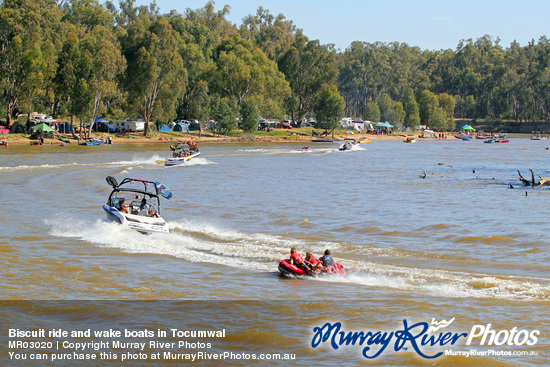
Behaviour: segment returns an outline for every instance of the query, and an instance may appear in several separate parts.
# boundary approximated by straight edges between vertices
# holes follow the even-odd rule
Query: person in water
[[[335,265],[335,263],[331,255],[331,251],[328,249],[326,249],[324,255],[319,259],[323,266],[327,269],[327,273],[336,273],[337,271]]]
[[[296,247],[292,247],[290,251],[290,264],[294,265],[310,274],[314,272],[313,267],[310,263],[304,260],[301,255],[297,252],[297,248]]]

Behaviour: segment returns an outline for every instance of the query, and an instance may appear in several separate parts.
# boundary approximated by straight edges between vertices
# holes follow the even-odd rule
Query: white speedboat
[[[168,223],[161,217],[160,208],[160,196],[170,199],[172,195],[170,191],[160,182],[147,181],[139,179],[125,178],[119,185],[115,177],[109,176],[106,179],[113,189],[107,201],[103,206],[109,220],[114,221],[142,233],[169,233]]]
[[[166,159],[165,166],[171,166],[181,164],[199,156],[200,154],[197,147],[196,143],[190,141],[186,143],[178,143],[174,146],[170,146],[172,153],[172,157]]]

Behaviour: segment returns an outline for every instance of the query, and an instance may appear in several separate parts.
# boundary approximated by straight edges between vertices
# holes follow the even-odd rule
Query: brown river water
[[[481,141],[420,141],[414,145],[396,141],[377,141],[340,153],[337,143],[312,143],[310,152],[298,152],[303,144],[200,144],[201,156],[183,166],[166,167],[163,160],[170,152],[168,144],[133,144],[90,147],[74,146],[11,146],[0,149],[0,252],[1,316],[0,365],[13,366],[53,365],[57,366],[168,365],[179,363],[214,366],[284,365],[343,365],[536,366],[550,364],[550,187],[523,187],[517,175],[550,177],[550,142],[513,137],[508,144],[485,144]],[[111,191],[105,176],[160,181],[173,191],[173,199],[162,201],[162,215],[170,225],[170,234],[144,235],[106,220],[102,207]],[[276,267],[293,246],[320,256],[327,247],[348,272],[344,277],[291,279],[280,276]],[[190,331],[223,331],[224,335],[194,335]]]

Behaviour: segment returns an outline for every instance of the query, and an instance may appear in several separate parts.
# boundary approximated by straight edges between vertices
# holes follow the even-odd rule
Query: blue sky
[[[377,42],[404,42],[412,46],[417,46],[424,50],[455,49],[461,39],[475,39],[487,34],[494,38],[499,37],[501,46],[508,47],[514,39],[523,46],[533,39],[537,42],[541,35],[550,35],[550,0],[409,0],[330,0],[231,0],[218,1],[214,2],[217,11],[227,4],[232,8],[228,18],[231,22],[240,25],[244,17],[250,14],[255,14],[258,7],[262,6],[275,15],[282,13],[311,39],[317,39],[324,44],[331,43],[343,51],[354,41]],[[207,0],[157,0],[157,4],[164,14],[173,9],[183,14],[186,8],[194,9],[203,8]],[[136,5],[147,5],[152,1],[144,0],[137,0]]]

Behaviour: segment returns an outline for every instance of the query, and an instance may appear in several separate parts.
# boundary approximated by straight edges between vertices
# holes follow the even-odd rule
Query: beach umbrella
[[[47,132],[53,132],[54,130],[54,129],[50,127],[46,124],[45,123],[41,123],[41,124],[36,125],[31,128],[32,129],[36,131]]]
[[[475,129],[469,125],[466,125],[462,127],[462,130],[473,131],[475,131]]]

